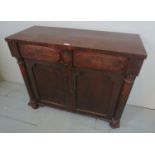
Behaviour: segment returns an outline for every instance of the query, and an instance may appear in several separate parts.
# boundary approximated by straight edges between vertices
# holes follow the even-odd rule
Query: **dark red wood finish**
[[[136,77],[139,73],[144,60],[147,56],[144,48],[139,36],[135,34],[130,34],[107,32],[84,30],[58,28],[54,28],[34,26],[28,29],[6,38],[10,49],[13,56],[17,58],[19,66],[29,93],[30,99],[29,105],[30,105],[34,108],[38,108],[42,104],[60,108],[63,109],[99,117],[104,119],[110,122],[111,127],[115,128],[119,127],[121,116]]]

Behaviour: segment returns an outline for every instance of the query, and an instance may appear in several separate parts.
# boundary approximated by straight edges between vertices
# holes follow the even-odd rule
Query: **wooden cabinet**
[[[139,73],[143,62],[147,55],[139,36],[135,34],[129,34],[83,30],[59,28],[54,28],[34,26],[21,32],[17,33],[6,38],[12,55],[17,58],[19,66],[25,82],[30,98],[29,104],[34,108],[38,108],[41,105],[48,105],[54,107],[56,107],[70,111],[100,117],[110,122],[111,127],[115,128],[119,127],[121,116],[135,79]]]

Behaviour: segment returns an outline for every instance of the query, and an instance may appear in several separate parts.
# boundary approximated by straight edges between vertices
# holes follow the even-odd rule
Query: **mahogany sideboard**
[[[116,128],[120,126],[120,119],[128,98],[134,82],[141,69],[143,62],[147,55],[139,35],[135,34],[119,33],[99,31],[85,30],[62,28],[48,27],[34,26],[6,38],[6,40],[10,49],[12,56],[16,57],[18,63],[26,85],[30,98],[29,105],[33,108],[37,108],[41,105],[47,105],[63,109],[74,112],[77,112],[102,118],[110,123],[111,128]]]

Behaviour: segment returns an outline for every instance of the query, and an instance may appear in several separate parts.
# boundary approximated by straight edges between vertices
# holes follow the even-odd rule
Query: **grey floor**
[[[132,132],[155,132],[155,110],[150,110],[145,108],[128,105],[126,106],[121,122],[121,128],[117,129],[111,129],[108,123],[102,120],[90,117],[84,115],[76,114],[52,108],[46,107],[42,107],[36,110],[33,109],[27,105],[28,101],[28,96],[24,84],[11,83],[2,81],[4,82],[0,82],[0,132],[10,133],[17,133],[40,132],[44,133],[48,132],[67,133],[104,133],[111,132],[109,133],[117,132],[121,132],[125,133]]]

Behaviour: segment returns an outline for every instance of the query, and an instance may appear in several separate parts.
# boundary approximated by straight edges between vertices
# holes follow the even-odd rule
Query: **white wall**
[[[0,22],[0,69],[2,76],[4,80],[23,83],[23,81],[18,67],[15,59],[11,57],[11,55],[6,43],[5,44],[4,37],[5,37],[11,34],[19,31],[33,25],[42,25],[49,26],[66,27],[79,28],[86,29],[101,30],[108,31],[123,32],[136,33],[140,34],[141,37],[148,54],[148,57],[143,66],[139,77],[137,78],[132,91],[130,97],[128,101],[128,104],[132,104],[149,108],[155,109],[155,68],[154,70],[155,64],[155,22]]]

